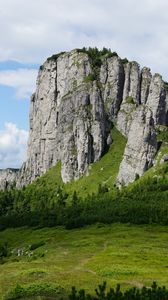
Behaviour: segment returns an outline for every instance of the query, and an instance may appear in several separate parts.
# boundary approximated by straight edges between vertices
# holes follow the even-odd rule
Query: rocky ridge
[[[146,68],[141,69],[137,62],[123,62],[116,54],[104,55],[96,66],[86,51],[75,50],[51,57],[41,66],[38,74],[36,91],[31,97],[30,120],[30,128],[28,146],[27,160],[19,171],[12,173],[11,178],[7,177],[6,181],[10,183],[15,180],[18,188],[31,182],[43,174],[60,160],[62,165],[61,175],[64,182],[68,182],[87,173],[89,165],[100,159],[112,141],[111,132],[112,122],[122,134],[128,138],[123,159],[121,163],[117,180],[117,185],[126,185],[130,182],[134,181],[137,176],[141,176],[147,169],[153,165],[155,156],[158,150],[157,136],[156,131],[158,125],[168,126],[168,93],[164,82],[159,74],[151,75],[150,69]],[[0,173],[0,183],[2,177]]]

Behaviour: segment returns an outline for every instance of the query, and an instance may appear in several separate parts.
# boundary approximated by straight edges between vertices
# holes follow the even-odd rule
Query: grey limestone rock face
[[[51,167],[61,160],[62,169],[61,172],[63,181],[68,182],[73,179],[76,179],[86,173],[89,164],[94,162],[100,158],[106,146],[106,122],[107,124],[101,92],[96,82],[89,79],[89,75],[93,72],[88,55],[75,51],[61,55],[55,61],[53,59],[46,61],[39,72],[36,91],[31,100],[30,121],[30,130],[28,146],[28,158],[21,170],[20,179],[18,182],[18,187],[32,181],[37,177],[43,174]]]
[[[140,102],[142,104],[146,104],[148,98],[150,85],[152,77],[151,73],[149,68],[144,67],[142,70],[141,75],[141,85]]]
[[[124,68],[120,58],[116,56],[114,56],[114,57],[106,59],[104,61],[101,67],[100,74],[100,82],[102,86],[102,93],[104,101],[105,108],[108,115],[111,120],[115,119],[120,108],[123,96],[124,76]]]
[[[15,184],[17,180],[19,170],[17,169],[12,169],[8,168],[6,169],[0,169],[0,188],[1,190],[8,189],[15,185]]]
[[[129,62],[124,64],[120,58],[116,56],[102,58],[102,63],[95,69],[91,59],[87,54],[74,49],[73,51],[51,57],[41,66],[38,74],[36,90],[31,98],[30,117],[30,127],[27,156],[27,160],[14,178],[18,188],[31,182],[43,174],[60,160],[62,165],[61,174],[64,182],[75,180],[88,172],[89,164],[95,162],[101,158],[107,146],[111,144],[113,138],[110,134],[112,121],[121,133],[128,138],[123,160],[121,164],[117,180],[119,185],[127,184],[135,179],[137,175],[141,176],[153,163],[157,148],[157,142],[155,129],[156,125],[168,125],[168,94],[161,76],[156,74],[152,77],[149,68],[140,69],[139,63]],[[0,173],[0,179],[10,181],[8,174]]]
[[[133,182],[136,178],[136,176],[142,176],[147,169],[153,165],[153,161],[157,150],[157,144],[156,133],[154,127],[154,121],[151,110],[144,106],[140,106],[135,112],[131,126],[129,131],[127,144],[125,149],[124,156],[122,163],[121,163],[117,180],[119,185],[126,185],[130,182]]]
[[[121,105],[120,111],[118,115],[117,124],[118,129],[126,136],[127,136],[128,140],[125,150],[123,159],[121,163],[117,180],[119,186],[128,184],[136,179],[136,176],[142,176],[145,171],[154,164],[154,160],[157,150],[157,142],[156,129],[157,125],[167,125],[167,94],[164,83],[160,75],[156,74],[152,77],[149,69],[145,68],[142,71],[141,78],[140,105],[131,110],[131,107],[124,107],[124,104]]]
[[[159,74],[155,74],[152,79],[151,82],[149,89],[149,93],[146,104],[152,111],[155,124],[161,124],[165,125],[167,121],[166,118],[166,111],[167,105],[166,100],[167,102],[166,96],[166,92],[165,88],[164,83],[161,76]]]
[[[61,151],[62,173],[62,177],[65,182],[78,178],[86,172],[89,164],[94,162],[100,159],[105,148],[106,130],[105,132],[106,124],[103,103],[96,84],[82,84],[75,91],[73,95],[67,95],[61,103],[59,115],[59,127],[58,136],[62,137],[61,145],[60,147]]]
[[[133,116],[136,109],[136,105],[133,103],[123,103],[121,106],[119,111],[118,114],[116,122],[116,126],[119,131],[125,136],[128,137],[129,132],[131,124],[132,124]]]
[[[116,125],[118,129],[123,135],[127,137],[129,132],[133,117],[134,112],[136,108],[140,103],[140,68],[138,63],[134,62],[128,62],[128,63],[124,65],[124,71],[125,77],[123,95],[123,99],[117,118]]]
[[[132,96],[134,103],[139,104],[140,102],[140,67],[138,63],[136,62],[128,62],[124,67],[125,74],[125,78],[123,96],[123,102],[127,102],[127,98]]]

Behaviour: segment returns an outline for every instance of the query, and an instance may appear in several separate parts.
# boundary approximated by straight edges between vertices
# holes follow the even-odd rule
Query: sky
[[[0,0],[0,26],[1,30],[0,49],[0,168],[6,168],[10,167],[19,168],[26,158],[26,154],[29,124],[29,112],[30,96],[35,90],[38,71],[39,66],[45,61],[48,56],[61,51],[67,51],[77,48],[96,46],[99,48],[105,47],[117,52],[120,57],[138,61],[142,67],[147,66],[151,68],[152,73],[158,72],[162,75],[164,80],[168,81],[168,0],[162,0],[51,0]]]

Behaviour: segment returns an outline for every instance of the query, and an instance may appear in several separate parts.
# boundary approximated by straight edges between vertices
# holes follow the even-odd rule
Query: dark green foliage
[[[135,185],[131,188],[123,188],[122,190],[114,189],[110,192],[105,185],[99,185],[98,194],[89,195],[84,199],[79,198],[76,192],[72,194],[67,202],[68,196],[61,187],[58,186],[54,194],[50,193],[48,189],[45,186],[40,188],[31,194],[25,189],[18,191],[14,189],[11,193],[5,192],[0,193],[1,202],[3,203],[0,218],[0,229],[23,226],[25,225],[32,226],[49,226],[64,225],[68,229],[96,223],[97,222],[110,224],[117,222],[137,224],[149,224],[154,223],[168,225],[168,180],[165,175],[168,171],[168,164],[165,163],[161,176],[146,179],[142,182],[137,180]],[[5,207],[5,202],[2,195],[5,197],[7,205]]]
[[[164,86],[167,91],[168,91],[168,82],[164,82]]]
[[[91,74],[87,75],[84,79],[84,80],[86,83],[92,81],[96,80],[95,79],[95,75],[94,74]]]
[[[168,127],[166,126],[160,126],[157,130],[157,140],[160,142],[168,142]]]
[[[1,260],[6,257],[8,256],[8,246],[6,241],[5,243],[1,244],[0,245],[0,260]]]
[[[134,104],[134,100],[132,96],[128,96],[126,99],[126,103],[130,104]]]
[[[29,297],[39,296],[56,297],[56,299],[60,299],[63,296],[64,292],[63,288],[59,287],[61,286],[46,284],[34,284],[26,286],[22,286],[18,284],[17,285],[5,298],[7,300],[11,300]]]
[[[30,244],[29,250],[34,250],[46,244],[45,243],[44,241],[40,241],[36,243],[35,243],[31,245]]]
[[[103,194],[107,192],[108,192],[108,187],[105,185],[99,184],[98,189],[98,194]]]
[[[46,180],[45,176],[38,179],[33,183],[21,190],[12,189],[4,191],[0,191],[0,229],[24,226],[41,227],[63,225],[67,228],[74,228],[92,224],[99,222],[109,224],[117,222],[137,224],[149,224],[154,223],[168,225],[168,180],[167,176],[168,170],[168,164],[166,161],[159,170],[158,176],[140,179],[136,175],[136,184],[123,188],[119,190],[115,187],[103,184],[99,184],[96,193],[88,195],[84,193],[80,198],[79,191],[74,193],[74,189],[69,190],[69,195],[65,189],[66,187],[58,177],[58,173],[53,170]],[[57,176],[57,183],[53,182],[54,176]]]
[[[125,58],[121,60],[123,64],[125,64],[129,62],[127,58]]]
[[[54,54],[51,56],[47,58],[47,61],[53,60],[56,61],[59,56],[64,54],[66,52],[61,52],[57,54]]]
[[[111,290],[107,291],[106,286],[106,282],[102,283],[104,284],[98,286],[98,287],[95,291],[96,295],[94,295],[86,294],[85,290],[81,290],[77,291],[75,287],[72,287],[72,290],[70,296],[69,294],[69,299],[72,300],[150,300],[167,300],[168,298],[168,291],[164,286],[162,287],[158,287],[156,283],[154,282],[152,286],[149,288],[144,287],[140,289],[136,288],[136,287],[128,289],[125,291],[121,291],[120,285],[118,284],[115,289],[111,288],[109,289]]]
[[[119,55],[115,52],[112,52],[111,49],[108,49],[104,47],[103,48],[102,50],[99,50],[97,47],[93,48],[90,47],[88,48],[83,47],[82,49],[78,49],[77,48],[78,52],[86,53],[90,57],[93,68],[96,67],[100,67],[102,63],[102,58],[109,58],[114,56],[118,56]]]
[[[52,299],[58,299],[63,298],[61,299],[78,300],[150,300],[168,300],[168,291],[165,286],[161,287],[157,286],[156,282],[153,282],[152,286],[149,288],[144,287],[140,289],[135,287],[122,291],[120,286],[118,283],[115,289],[111,287],[108,291],[107,288],[106,281],[105,283],[99,285],[95,290],[95,295],[89,294],[83,289],[78,290],[74,287],[72,287],[70,296],[66,296],[65,291],[61,287],[48,284],[42,284],[36,285],[36,284],[24,287],[18,284],[5,298],[7,300],[22,299],[33,296],[33,297],[38,296],[55,297]]]

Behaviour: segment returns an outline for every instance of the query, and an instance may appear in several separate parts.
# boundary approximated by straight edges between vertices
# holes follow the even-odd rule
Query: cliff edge
[[[61,172],[62,178],[65,183],[82,176],[88,172],[89,164],[94,163],[102,157],[112,142],[111,129],[112,123],[127,138],[127,142],[123,159],[121,163],[117,180],[117,185],[126,185],[130,182],[134,181],[137,176],[141,176],[147,169],[153,165],[155,156],[158,150],[157,133],[157,127],[161,125],[168,126],[168,94],[167,87],[159,74],[152,75],[149,69],[145,67],[141,70],[138,62],[129,62],[118,57],[116,53],[107,50],[95,52],[96,57],[86,49],[80,50],[76,49],[70,52],[58,54],[51,57],[40,67],[37,81],[36,92],[31,96],[30,119],[30,125],[27,160],[19,171],[15,172],[11,180],[7,176],[7,181],[16,181],[16,186],[19,188],[33,181],[61,160],[62,167]]]

